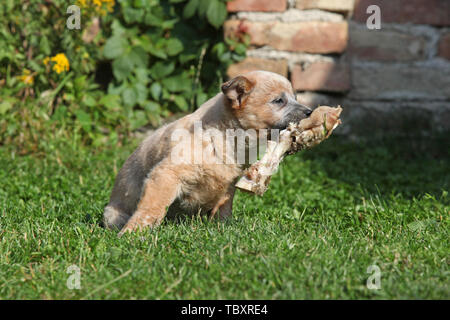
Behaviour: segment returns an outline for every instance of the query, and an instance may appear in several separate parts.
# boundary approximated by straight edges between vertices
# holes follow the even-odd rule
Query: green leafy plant
[[[245,45],[230,39],[223,39],[222,25],[227,15],[225,0],[79,0],[75,2],[81,9],[81,30],[70,30],[66,27],[68,2],[63,0],[42,1],[36,0],[21,1],[5,0],[0,5],[0,145],[15,143],[26,152],[35,150],[42,143],[44,135],[50,139],[59,131],[63,136],[80,138],[84,143],[102,144],[107,139],[120,140],[133,130],[147,124],[158,125],[161,118],[180,112],[190,112],[216,93],[228,66],[245,57]]]
[[[103,48],[103,56],[111,62],[114,79],[109,85],[108,92],[120,96],[125,108],[133,108],[134,112],[129,112],[132,129],[136,128],[148,122],[157,123],[160,116],[166,116],[172,113],[192,111],[209,97],[216,92],[226,68],[233,62],[242,59],[246,50],[230,50],[230,43],[222,41],[222,33],[218,30],[223,23],[227,15],[225,2],[220,0],[205,1],[201,0],[143,1],[133,1],[119,0],[118,19],[112,23],[112,34]]]
[[[67,1],[55,0],[42,2],[38,0],[19,1],[5,0],[0,5],[0,145],[15,143],[23,152],[34,151],[42,141],[42,137],[51,138],[56,129],[66,131],[81,137],[85,141],[97,141],[101,138],[104,128],[112,124],[110,128],[120,126],[119,120],[113,124],[104,116],[106,109],[93,98],[103,95],[94,79],[100,55],[97,48],[104,43],[108,28],[97,28],[101,21],[109,26],[113,18],[111,15],[113,0],[87,0],[76,2],[82,8],[81,12],[82,30],[72,30],[66,27],[66,23],[69,16],[66,12],[69,5]],[[92,120],[92,127],[86,126],[87,114]]]

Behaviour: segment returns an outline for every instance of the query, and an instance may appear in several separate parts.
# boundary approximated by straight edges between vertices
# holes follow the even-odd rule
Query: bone
[[[267,190],[271,178],[276,172],[281,162],[286,155],[290,155],[305,149],[310,148],[318,144],[327,139],[341,122],[339,118],[342,111],[340,105],[336,108],[325,106],[320,106],[314,110],[310,117],[302,120],[298,123],[291,123],[288,128],[280,132],[278,143],[273,141],[268,141],[267,149],[265,154],[261,159],[250,166],[246,171],[244,176],[234,185],[241,190],[259,195],[263,195]]]

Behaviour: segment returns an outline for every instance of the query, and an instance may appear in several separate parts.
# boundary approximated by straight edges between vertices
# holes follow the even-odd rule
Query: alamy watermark
[[[76,265],[72,265],[67,268],[66,273],[70,274],[66,282],[67,288],[71,290],[80,290],[81,288],[81,272],[80,268]]]
[[[377,5],[371,5],[366,8],[366,13],[371,15],[366,19],[366,25],[369,30],[377,30],[381,29],[381,8]],[[69,30],[81,30],[81,10],[79,6],[75,5],[70,5],[67,9],[66,13],[70,16],[67,18],[66,25]]]
[[[381,10],[379,6],[377,5],[371,5],[367,7],[366,12],[367,14],[371,14],[366,21],[366,25],[369,30],[377,30],[381,29]]]
[[[368,278],[366,284],[367,288],[370,290],[380,290],[381,288],[381,271],[379,267],[377,265],[373,264],[374,265],[370,265],[367,269],[367,274],[371,274]]]
[[[75,5],[70,5],[67,9],[66,13],[70,16],[67,18],[66,25],[69,30],[80,30],[81,28],[81,10],[79,6]]]

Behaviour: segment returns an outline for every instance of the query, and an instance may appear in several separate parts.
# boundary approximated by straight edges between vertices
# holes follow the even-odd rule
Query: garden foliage
[[[73,15],[66,10],[73,3],[61,0],[30,0],[24,1],[4,0],[0,5],[0,144],[16,143],[28,151],[37,148],[43,137],[50,132],[81,137],[85,143],[101,144],[107,139],[115,140],[147,124],[158,125],[161,119],[174,113],[192,111],[217,92],[228,65],[243,58],[245,54],[245,45],[232,39],[224,39],[221,27],[227,15],[225,0],[78,0],[74,3],[80,8],[81,29],[68,29],[67,20]]]

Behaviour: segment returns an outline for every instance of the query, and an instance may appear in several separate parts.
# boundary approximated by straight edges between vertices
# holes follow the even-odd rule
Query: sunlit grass
[[[116,173],[135,145],[116,149],[97,150],[83,147],[49,148],[46,157],[19,156],[10,148],[0,147],[0,298],[67,299],[217,299],[416,298],[450,299],[449,278],[449,185],[448,159],[446,155],[412,151],[406,142],[393,147],[340,143],[336,136],[314,149],[286,159],[271,183],[269,191],[261,198],[239,193],[235,199],[233,219],[225,222],[210,222],[200,217],[179,221],[166,221],[159,229],[118,239],[115,232],[103,229],[100,225],[103,207],[107,203]],[[367,290],[368,267],[374,264],[381,269],[381,290]],[[77,265],[81,270],[81,290],[67,289],[67,267]]]

